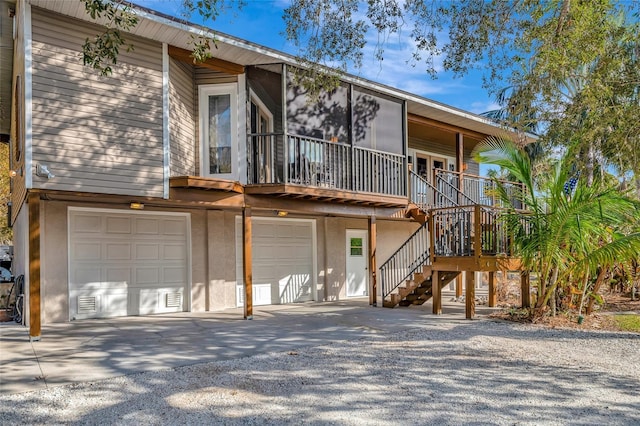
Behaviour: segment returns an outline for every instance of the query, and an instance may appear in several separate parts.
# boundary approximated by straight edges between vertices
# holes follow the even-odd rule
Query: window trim
[[[199,130],[200,176],[207,177],[237,180],[238,174],[238,143],[239,139],[238,114],[238,83],[225,83],[223,84],[199,85],[198,90],[199,114]],[[214,174],[209,173],[210,166],[206,143],[208,132],[207,120],[209,113],[209,105],[208,98],[212,95],[230,95],[231,156],[231,172]]]

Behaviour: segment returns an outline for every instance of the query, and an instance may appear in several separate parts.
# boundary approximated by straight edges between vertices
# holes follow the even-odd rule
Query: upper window
[[[218,177],[232,178],[236,175],[237,161],[237,135],[238,131],[237,122],[237,84],[225,84],[202,86],[199,89],[200,121],[201,160],[202,176],[209,176],[214,175]]]

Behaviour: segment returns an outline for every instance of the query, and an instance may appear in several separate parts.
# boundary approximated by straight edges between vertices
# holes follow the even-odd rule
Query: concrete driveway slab
[[[367,336],[383,338],[386,334],[414,328],[427,327],[435,321],[441,326],[443,322],[464,322],[464,305],[460,303],[445,305],[445,315],[432,316],[430,303],[417,307],[391,309],[370,307],[365,299],[342,302],[307,303],[261,307],[256,310],[253,321],[243,320],[241,308],[207,313],[187,313],[77,321],[61,324],[43,325],[42,338],[39,342],[29,342],[27,328],[12,324],[0,324],[0,394],[25,392],[60,385],[172,368],[181,366],[246,357],[269,352],[286,351],[338,341],[353,341]],[[477,312],[479,316],[492,310],[479,308]]]

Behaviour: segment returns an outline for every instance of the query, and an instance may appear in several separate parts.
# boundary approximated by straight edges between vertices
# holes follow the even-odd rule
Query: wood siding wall
[[[81,48],[86,38],[93,38],[100,31],[100,27],[32,8],[33,45],[33,164],[46,164],[56,178],[50,179],[34,176],[34,187],[51,189],[128,195],[163,196],[162,89],[162,44],[125,34],[126,40],[135,46],[131,53],[122,48],[111,76],[102,78],[95,71],[83,66]]]
[[[196,138],[196,95],[194,91],[194,67],[170,58],[169,83],[170,133],[170,176],[187,176],[196,174],[198,145]]]
[[[211,70],[211,69],[199,67],[194,67],[195,73],[194,98],[195,122],[195,141],[194,139],[196,159],[195,159],[196,175],[200,175],[200,157],[199,128],[199,110],[198,87],[201,85],[220,84],[227,83],[235,83],[238,81],[237,76]]]

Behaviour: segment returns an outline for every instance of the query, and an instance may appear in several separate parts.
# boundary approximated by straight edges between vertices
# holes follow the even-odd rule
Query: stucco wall
[[[236,264],[238,257],[236,250],[236,218],[241,215],[241,211],[167,209],[168,212],[189,212],[191,217],[191,312],[213,311],[236,307]],[[42,201],[41,205],[42,211],[42,265],[43,323],[64,322],[69,321],[68,286],[68,206],[108,209],[115,206],[104,204],[86,204],[57,201]],[[346,298],[346,230],[351,229],[368,230],[368,219],[332,217],[314,217],[292,215],[288,218],[314,219],[316,223],[317,287],[316,301],[342,300]],[[406,239],[418,227],[417,223],[406,221],[377,220],[377,266],[381,265]],[[26,213],[18,218],[15,238],[26,238]],[[26,265],[26,253],[17,252],[16,256],[21,259],[15,264]],[[254,212],[253,217],[272,217],[260,212]],[[147,207],[144,211],[162,211],[162,209]]]

